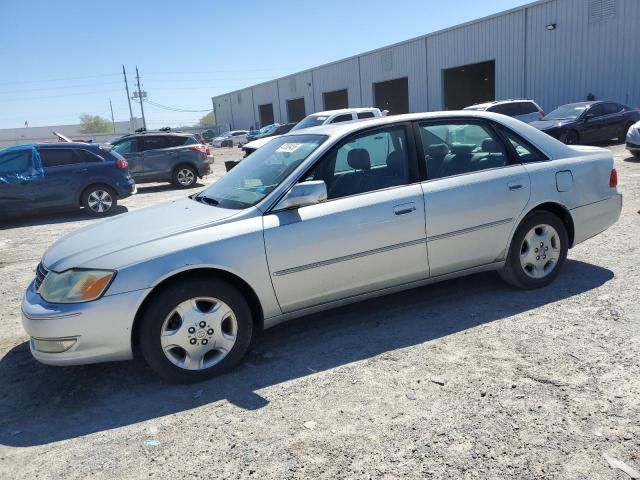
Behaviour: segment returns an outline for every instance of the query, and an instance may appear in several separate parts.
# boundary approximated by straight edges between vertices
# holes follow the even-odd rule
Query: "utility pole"
[[[144,130],[148,129],[147,128],[146,125],[146,121],[144,112],[143,103],[143,98],[141,89],[140,84],[140,79],[137,65],[136,68],[136,72],[138,91],[139,98],[140,102],[143,125]]]
[[[125,85],[127,96],[128,103],[130,114],[130,126],[132,131],[134,130],[133,117],[130,94],[124,65],[122,65],[122,68],[124,77]]]
[[[111,118],[112,122],[113,132],[114,134],[116,132],[113,111],[111,98],[109,98],[110,109],[111,113]]]

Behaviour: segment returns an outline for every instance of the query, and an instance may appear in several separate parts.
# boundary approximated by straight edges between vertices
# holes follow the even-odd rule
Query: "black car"
[[[137,183],[158,182],[170,182],[179,188],[189,188],[194,186],[198,179],[210,173],[209,152],[208,147],[192,134],[148,131],[121,137],[111,142],[112,150],[125,157],[129,163],[129,170],[131,175]]]
[[[117,153],[95,144],[83,143],[60,143],[17,146],[0,151],[0,215],[13,216],[25,213],[37,213],[48,210],[78,209],[82,207],[87,214],[94,216],[104,216],[110,214],[116,206],[118,200],[132,195],[136,190],[136,184],[129,174],[127,161]]]
[[[588,143],[609,140],[615,138],[623,141],[631,125],[640,120],[640,112],[629,107],[615,102],[596,101],[567,104],[559,107],[548,114],[542,120],[529,123],[532,125],[566,144]]]

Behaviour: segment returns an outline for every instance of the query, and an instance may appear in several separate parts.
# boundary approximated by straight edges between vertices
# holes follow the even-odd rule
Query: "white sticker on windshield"
[[[275,151],[278,152],[291,153],[298,149],[302,144],[303,143],[284,143]]]

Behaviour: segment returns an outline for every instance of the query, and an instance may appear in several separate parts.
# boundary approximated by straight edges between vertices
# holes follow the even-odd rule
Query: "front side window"
[[[242,209],[250,207],[258,203],[268,195],[298,167],[301,163],[323,143],[327,137],[322,135],[289,135],[275,138],[257,150],[241,162],[218,181],[193,199],[202,199],[211,204],[217,205],[223,208]]]
[[[293,131],[311,127],[316,126],[323,125],[328,118],[328,116],[324,115],[310,115],[301,121],[293,127],[291,131]]]
[[[461,121],[450,123],[446,122],[424,123],[419,124],[420,134],[425,154],[427,173],[428,179],[434,179],[505,166],[509,163],[507,152],[503,143],[487,124],[480,122],[470,122]]]
[[[137,150],[137,143],[136,139],[129,139],[121,142],[117,144],[113,147],[113,151],[114,151],[121,155],[124,155],[136,152]]]
[[[605,114],[603,105],[601,104],[597,104],[592,107],[588,110],[587,115],[591,117],[600,117],[604,115]]]
[[[402,185],[409,183],[409,156],[404,126],[392,128],[367,132],[347,141],[331,152],[316,164],[305,180],[323,180],[327,186],[328,199],[334,199]]]
[[[7,175],[15,175],[24,174],[30,171],[31,167],[31,162],[32,152],[29,150],[25,150],[21,151],[13,151],[0,153],[0,176]]]

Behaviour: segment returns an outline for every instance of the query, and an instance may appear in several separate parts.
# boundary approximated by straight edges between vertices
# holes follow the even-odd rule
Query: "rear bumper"
[[[136,193],[137,193],[137,186],[135,181],[131,176],[125,179],[116,183],[115,188],[117,194],[119,199],[126,198]]]
[[[198,165],[197,167],[198,171],[198,175],[199,177],[203,177],[211,173],[211,166],[209,162],[208,161],[204,164]]]
[[[570,211],[573,220],[575,233],[574,238],[574,246],[604,231],[617,222],[620,216],[622,207],[622,195],[616,192],[610,198],[574,209]]]

